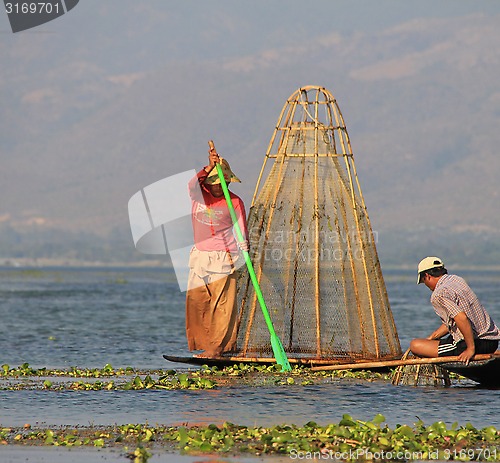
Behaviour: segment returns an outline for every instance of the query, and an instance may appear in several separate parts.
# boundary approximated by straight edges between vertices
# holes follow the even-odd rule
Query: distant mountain
[[[205,165],[208,139],[212,138],[243,182],[234,189],[249,203],[272,131],[286,98],[301,85],[324,84],[337,98],[349,131],[358,172],[373,227],[380,237],[381,259],[398,264],[398,255],[412,260],[437,248],[452,253],[468,262],[479,253],[491,263],[500,262],[498,241],[500,225],[499,202],[500,91],[497,84],[500,73],[500,16],[479,14],[449,19],[416,20],[382,31],[339,33],[335,31],[307,37],[274,37],[273,46],[246,54],[244,46],[209,53],[208,45],[225,42],[233,37],[208,37],[205,45],[199,37],[191,53],[181,54],[171,41],[173,32],[180,32],[174,13],[155,16],[147,6],[134,10],[143,20],[120,15],[121,29],[130,35],[111,34],[103,27],[86,31],[68,18],[65,27],[77,29],[65,42],[58,33],[28,36],[15,42],[10,38],[0,45],[2,76],[0,197],[0,227],[24,233],[29,227],[87,234],[112,242],[117,229],[124,237],[128,232],[127,201],[137,190],[166,176]],[[113,22],[113,10],[101,5],[99,20]],[[1,253],[9,253],[9,243],[5,242]],[[162,20],[174,30],[162,30]]]

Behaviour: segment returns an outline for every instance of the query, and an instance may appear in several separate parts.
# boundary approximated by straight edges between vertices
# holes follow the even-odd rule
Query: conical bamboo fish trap
[[[284,106],[271,139],[257,184],[248,219],[252,260],[276,331],[290,359],[314,359],[348,361],[367,359],[391,359],[401,357],[401,350],[377,254],[374,238],[356,172],[349,138],[341,112],[332,94],[324,88],[308,85],[293,93]],[[251,283],[246,273],[241,273],[238,287],[239,323],[237,354],[244,357],[272,357],[269,335]],[[261,189],[261,181],[269,160],[275,161]]]
[[[449,372],[437,364],[425,364],[404,364],[397,367],[393,374],[391,383],[394,385],[423,386],[447,387],[451,386],[451,382]],[[419,359],[411,353],[410,348],[403,354],[402,361],[409,359]]]

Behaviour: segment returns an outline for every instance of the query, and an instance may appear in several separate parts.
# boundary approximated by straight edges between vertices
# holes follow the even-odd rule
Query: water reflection
[[[477,427],[492,425],[499,426],[500,398],[499,392],[467,387],[455,387],[448,389],[396,387],[384,382],[334,381],[326,384],[311,386],[285,386],[237,387],[206,391],[0,391],[1,421],[2,426],[22,426],[25,422],[53,425],[136,423],[219,423],[226,421],[249,426],[291,423],[302,425],[311,420],[321,424],[340,421],[344,413],[358,419],[370,420],[378,413],[385,415],[390,426],[402,423],[411,425],[420,418],[427,424],[441,419],[449,424],[470,422]],[[65,269],[58,271],[42,271],[37,274],[0,270],[0,342],[1,362],[16,366],[26,362],[37,367],[102,367],[108,362],[115,367],[170,368],[180,369],[182,365],[165,363],[161,354],[188,355],[184,331],[184,298],[162,269],[92,270]],[[403,350],[413,336],[427,336],[436,326],[437,319],[429,303],[429,291],[416,285],[414,272],[397,272],[385,274],[392,308]],[[500,272],[483,275],[474,273],[465,275],[494,318],[500,319]]]
[[[338,382],[313,386],[249,387],[238,387],[206,391],[69,391],[63,392],[41,391],[0,391],[3,426],[21,426],[28,421],[34,423],[75,425],[80,424],[108,425],[118,423],[199,424],[221,423],[226,421],[249,426],[268,426],[287,423],[302,425],[311,420],[323,425],[339,422],[343,414],[349,414],[357,419],[370,420],[378,413],[383,414],[391,427],[401,423],[411,425],[420,419],[427,423],[442,420],[451,425],[455,420],[462,424],[470,422],[477,427],[493,425],[498,426],[500,411],[499,401],[492,397],[492,391],[474,388],[456,387],[445,389],[393,386],[384,382],[369,383],[343,380]]]

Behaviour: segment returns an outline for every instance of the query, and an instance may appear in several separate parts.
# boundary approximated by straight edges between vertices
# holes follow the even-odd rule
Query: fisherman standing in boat
[[[442,322],[441,326],[437,329],[426,339],[413,339],[410,344],[410,348],[413,354],[422,357],[433,357],[458,356],[461,361],[467,364],[475,354],[486,354],[494,352],[497,348],[500,338],[500,330],[479,301],[476,295],[462,277],[455,275],[450,275],[439,257],[426,257],[418,265],[418,271],[417,284],[424,283],[432,292],[431,303],[436,313]]]
[[[249,251],[248,236],[244,203],[236,194],[230,193],[241,231],[246,240],[238,244],[233,233],[233,224],[216,169],[216,163],[220,164],[227,184],[240,181],[231,170],[229,165],[225,159],[220,158],[214,147],[209,152],[209,164],[198,172],[196,176],[189,182],[189,191],[192,202],[192,222],[195,244],[190,253],[188,288],[186,296],[186,332],[189,350],[204,350],[194,357],[215,358],[235,348],[237,331],[236,288],[236,278],[235,271],[241,264],[239,249]]]

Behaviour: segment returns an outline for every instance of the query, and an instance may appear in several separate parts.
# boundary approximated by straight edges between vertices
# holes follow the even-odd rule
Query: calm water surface
[[[174,365],[163,360],[162,354],[188,355],[184,330],[184,295],[179,292],[173,275],[164,269],[62,269],[0,269],[0,363],[15,366],[27,362],[34,367],[67,368],[71,366],[101,368],[109,362],[114,368],[130,366],[145,369],[188,368],[179,364]],[[441,419],[449,424],[470,422],[478,427],[490,425],[500,426],[500,391],[480,389],[471,382],[450,389],[395,387],[385,382],[334,381],[317,386],[267,387],[238,387],[209,391],[6,391],[0,391],[0,426],[18,426],[27,422],[50,425],[134,423],[138,422],[154,424],[230,422],[247,425],[303,424],[310,420],[323,424],[339,421],[344,413],[366,421],[378,413],[384,414],[391,426],[400,423],[411,425],[420,418],[427,424]],[[387,288],[403,351],[413,336],[427,336],[439,323],[429,303],[430,292],[424,287],[416,285],[414,272],[385,272]],[[466,278],[495,319],[500,322],[500,272],[458,272]]]

